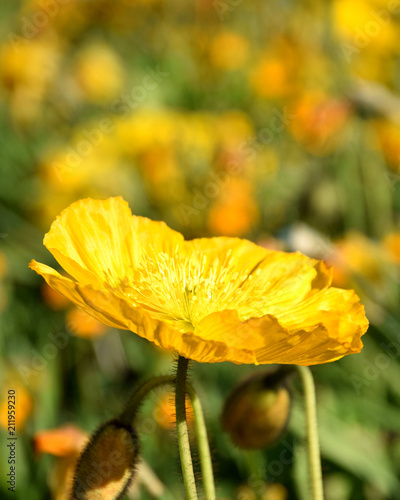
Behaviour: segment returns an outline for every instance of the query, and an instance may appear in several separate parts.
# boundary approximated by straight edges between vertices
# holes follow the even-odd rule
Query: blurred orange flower
[[[85,199],[74,203],[60,214],[45,237],[44,244],[72,278],[65,277],[46,265],[32,261],[30,267],[45,278],[49,285],[65,295],[82,309],[107,325],[132,331],[161,347],[200,362],[269,363],[284,363],[310,365],[333,361],[362,349],[361,335],[368,329],[368,322],[355,292],[330,287],[331,271],[322,263],[297,253],[292,254],[264,249],[246,240],[223,237],[188,241],[163,223],[132,215],[128,205],[121,197],[104,200]]]
[[[296,103],[292,109],[295,119],[290,121],[288,126],[296,140],[304,146],[309,151],[314,154],[321,155],[331,153],[335,148],[338,142],[339,134],[349,117],[350,113],[350,107],[348,103],[324,95],[317,92],[304,94]]]
[[[250,78],[251,83],[254,90],[260,97],[273,98],[285,96],[291,92],[293,88],[293,83],[290,77],[290,71],[284,61],[278,58],[270,58],[260,61],[252,72]]]
[[[79,52],[75,63],[74,76],[80,90],[85,98],[90,101],[97,103],[108,102],[118,95],[122,88],[122,84],[124,76],[122,63],[112,48],[102,43],[99,42],[89,45]]]
[[[88,338],[92,338],[100,336],[107,332],[107,328],[104,324],[97,320],[92,316],[88,314],[82,310],[74,307],[67,312],[67,317],[66,319],[69,330],[75,335],[79,337]]]
[[[34,448],[37,453],[47,453],[59,457],[65,457],[69,455],[73,455],[78,453],[82,450],[88,439],[88,435],[73,425],[66,425],[59,428],[37,432],[34,437]]]
[[[286,97],[295,91],[298,85],[297,81],[299,64],[299,55],[293,45],[286,40],[274,39],[273,49],[262,54],[255,66],[250,73],[249,78],[250,85],[258,96],[269,99]]]
[[[45,302],[51,309],[56,310],[61,310],[65,309],[70,305],[70,301],[63,295],[51,287],[45,282],[41,288],[42,296]]]
[[[212,234],[220,234],[226,236],[241,236],[249,232],[260,216],[258,206],[254,198],[253,187],[249,182],[244,179],[231,179],[229,183],[221,193],[221,196],[211,208],[208,215],[208,226]]]
[[[36,433],[33,440],[35,451],[40,454],[47,453],[58,457],[50,476],[50,486],[54,500],[68,500],[70,496],[69,492],[71,491],[75,470],[80,454],[88,440],[87,434],[74,425],[67,424],[59,428],[41,431]]]
[[[176,412],[173,393],[163,393],[158,399],[157,404],[153,412],[154,418],[159,425],[165,429],[169,429],[173,428],[176,424]],[[190,399],[186,394],[186,407],[187,419],[188,423],[192,422],[194,417]]]

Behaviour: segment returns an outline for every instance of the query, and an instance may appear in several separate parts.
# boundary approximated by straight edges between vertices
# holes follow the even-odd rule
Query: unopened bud
[[[232,440],[239,448],[250,449],[262,449],[269,446],[279,439],[286,429],[291,407],[291,396],[285,384],[285,379],[293,370],[289,367],[283,367],[271,372],[255,374],[237,386],[228,397],[225,403],[222,416],[222,425],[225,431],[229,433]]]
[[[92,437],[83,452],[77,466],[71,500],[116,500],[122,498],[129,486],[134,474],[139,454],[139,448],[137,436],[133,428],[116,419],[108,422],[100,427]]]

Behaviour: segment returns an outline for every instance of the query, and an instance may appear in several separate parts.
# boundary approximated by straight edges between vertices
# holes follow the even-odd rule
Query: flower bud
[[[77,466],[71,500],[114,500],[122,498],[129,486],[134,474],[139,454],[139,448],[137,436],[132,427],[114,419],[101,426],[92,437],[83,452]]]
[[[289,418],[291,406],[291,396],[285,384],[285,379],[292,371],[292,367],[282,367],[277,370],[255,374],[237,386],[228,397],[225,403],[222,416],[222,425],[225,431],[229,433],[232,440],[239,448],[250,449],[261,449],[269,446],[279,439],[285,430]]]

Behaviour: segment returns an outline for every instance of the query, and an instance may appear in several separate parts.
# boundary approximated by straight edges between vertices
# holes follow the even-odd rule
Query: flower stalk
[[[208,439],[207,431],[200,399],[192,386],[187,383],[186,388],[187,393],[191,401],[195,418],[195,427],[202,474],[205,495],[207,500],[215,500],[216,496],[212,463]]]
[[[192,385],[186,381],[186,392],[190,399],[192,405],[194,416],[196,438],[198,443],[200,462],[204,485],[204,489],[206,500],[216,500],[216,497],[213,470],[206,426],[201,401]],[[132,423],[143,401],[152,390],[165,385],[175,385],[177,377],[173,375],[155,377],[142,383],[136,390],[131,397],[126,408],[120,417],[120,421],[127,425]]]
[[[310,474],[312,486],[312,500],[324,500],[323,489],[322,476],[320,452],[317,423],[315,386],[311,370],[307,367],[301,366],[297,366],[298,371],[302,380],[303,387],[305,398],[307,425],[308,453]]]
[[[187,372],[189,360],[179,355],[176,382],[176,392],[175,394],[176,418],[179,450],[183,477],[186,494],[188,500],[198,500],[193,467],[189,439],[186,417],[186,388]]]

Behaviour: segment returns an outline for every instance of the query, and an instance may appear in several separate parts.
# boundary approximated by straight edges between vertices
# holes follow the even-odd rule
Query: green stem
[[[317,423],[315,386],[311,370],[307,367],[297,366],[297,368],[301,377],[304,391],[305,399],[307,423],[308,445],[308,451],[310,472],[312,484],[313,500],[323,500],[323,489],[321,463]]]
[[[190,398],[194,414],[195,420],[196,437],[198,442],[199,454],[203,479],[205,495],[207,500],[215,500],[216,496],[212,463],[206,427],[201,403],[199,398],[193,387],[187,383],[186,386],[186,390]]]
[[[254,484],[265,485],[265,481],[264,474],[266,470],[266,462],[262,460],[260,455],[257,451],[251,450],[245,450],[241,452],[245,459],[248,471],[249,478]],[[255,500],[261,500],[265,497],[261,491],[265,488],[253,487]]]
[[[216,497],[211,457],[207,433],[201,401],[192,385],[186,381],[186,391],[191,401],[194,415],[196,438],[198,443],[202,474],[204,483],[204,488],[206,500],[215,500]],[[172,375],[155,377],[139,385],[131,397],[124,411],[120,417],[120,421],[127,425],[131,425],[143,401],[152,390],[163,385],[175,384],[177,378]]]
[[[189,360],[179,355],[176,382],[176,391],[175,398],[178,441],[184,484],[188,500],[196,500],[198,499],[195,481],[187,426],[186,415],[186,403],[185,399],[186,395],[186,384],[188,364]]]

